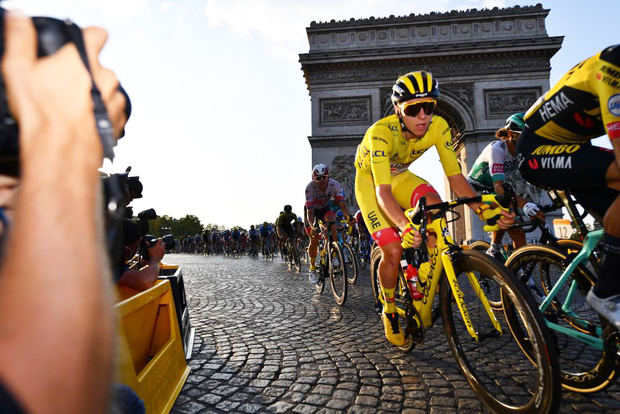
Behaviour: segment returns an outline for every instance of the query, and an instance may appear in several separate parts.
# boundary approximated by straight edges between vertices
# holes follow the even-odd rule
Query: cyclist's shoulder
[[[398,117],[394,114],[389,116],[382,118],[377,121],[368,128],[366,135],[370,135],[374,137],[378,136],[383,138],[387,140],[387,141],[391,141],[394,134],[395,133],[401,134],[400,123]]]
[[[340,187],[341,185],[338,181],[330,177],[329,180],[329,185],[332,186]]]

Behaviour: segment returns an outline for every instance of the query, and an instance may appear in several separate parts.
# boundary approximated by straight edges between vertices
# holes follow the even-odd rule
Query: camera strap
[[[85,46],[80,28],[74,23],[66,21],[66,30],[71,42],[75,44],[79,54],[88,72],[91,79],[91,95],[94,106],[94,113],[96,125],[103,149],[104,157],[113,162],[114,156],[113,148],[116,144],[113,128],[106,108],[102,98],[101,93],[97,86],[93,77],[91,69],[86,52]]]

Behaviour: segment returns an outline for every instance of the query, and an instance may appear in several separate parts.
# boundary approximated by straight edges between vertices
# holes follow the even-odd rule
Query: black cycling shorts
[[[516,145],[516,155],[520,161],[519,169],[523,178],[534,185],[547,189],[569,190],[580,204],[596,218],[601,220],[608,208],[618,195],[618,191],[607,187],[605,176],[609,166],[615,159],[613,151],[592,145],[589,141],[585,143],[568,144],[560,143],[540,137],[525,127]]]
[[[315,218],[324,222],[326,222],[325,221],[324,217],[327,212],[332,211],[329,204],[326,206],[318,209],[314,208],[314,214]],[[306,227],[309,227],[311,223],[309,225],[307,218],[307,207],[304,206],[304,223]]]

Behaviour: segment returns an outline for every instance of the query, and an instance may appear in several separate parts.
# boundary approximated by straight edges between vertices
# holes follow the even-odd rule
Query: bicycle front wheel
[[[348,283],[355,284],[358,276],[357,261],[355,254],[354,255],[353,250],[349,244],[345,242],[342,245],[342,251]]]
[[[598,392],[608,386],[616,376],[616,353],[612,350],[593,347],[558,329],[553,331],[558,348],[562,385],[569,390],[582,393]],[[608,325],[607,321],[599,316],[586,302],[585,297],[595,282],[595,277],[586,266],[578,266],[567,280],[544,313],[545,318],[557,325],[585,333],[595,338],[601,338]],[[569,260],[565,249],[539,245],[531,245],[518,250],[507,262],[507,266],[515,273],[537,285],[544,295],[548,295],[564,271]],[[528,351],[528,340],[520,332],[516,337],[522,342],[524,349]],[[568,295],[573,282],[575,286],[571,296]]]
[[[445,331],[451,349],[463,374],[480,399],[490,411],[505,413],[548,413],[557,411],[560,395],[559,367],[553,339],[533,301],[513,274],[480,251],[464,250],[451,256],[461,292],[454,295],[447,278],[442,279],[440,288],[441,312]],[[502,309],[485,308],[482,304],[480,290],[484,293],[490,288],[501,287],[502,295]],[[518,324],[531,339],[531,356],[534,362],[524,353],[511,333],[510,324]],[[473,339],[467,328],[468,322],[464,319],[454,297],[460,298],[464,301],[471,324],[478,337],[477,341]]]
[[[346,299],[347,289],[347,277],[342,252],[338,243],[332,241],[329,258],[329,266],[330,282],[334,298],[337,304],[341,306],[343,305]]]

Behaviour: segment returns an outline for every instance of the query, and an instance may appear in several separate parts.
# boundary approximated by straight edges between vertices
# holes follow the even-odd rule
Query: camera
[[[175,247],[175,242],[173,234],[168,234],[162,237],[162,241],[165,249],[167,251]],[[150,235],[145,235],[142,239],[142,244],[145,250],[152,246],[156,244],[158,239],[156,236]]]
[[[140,245],[140,253],[143,258],[148,261],[149,259],[148,248],[154,245],[157,241],[157,237],[152,235],[147,234],[149,231],[149,221],[158,217],[155,210],[151,208],[143,211],[138,214],[138,227],[139,233],[142,238]],[[162,237],[165,250],[169,250],[174,248],[176,243],[172,234],[169,234]]]
[[[37,54],[39,58],[51,55],[68,43],[74,43],[86,68],[90,72],[90,68],[80,28],[69,20],[62,20],[46,17],[33,17],[32,19],[37,35]],[[18,156],[19,152],[18,127],[17,123],[10,113],[4,80],[0,72],[0,174],[19,176],[19,161]],[[96,125],[103,146],[105,158],[113,159],[113,148],[116,142],[108,115],[99,90],[94,83],[91,94],[93,100]],[[0,7],[0,58],[4,53],[5,44],[4,33],[4,21],[6,10]],[[131,105],[127,94],[119,84],[119,91],[125,96],[126,102],[125,111],[128,119],[131,111]]]

